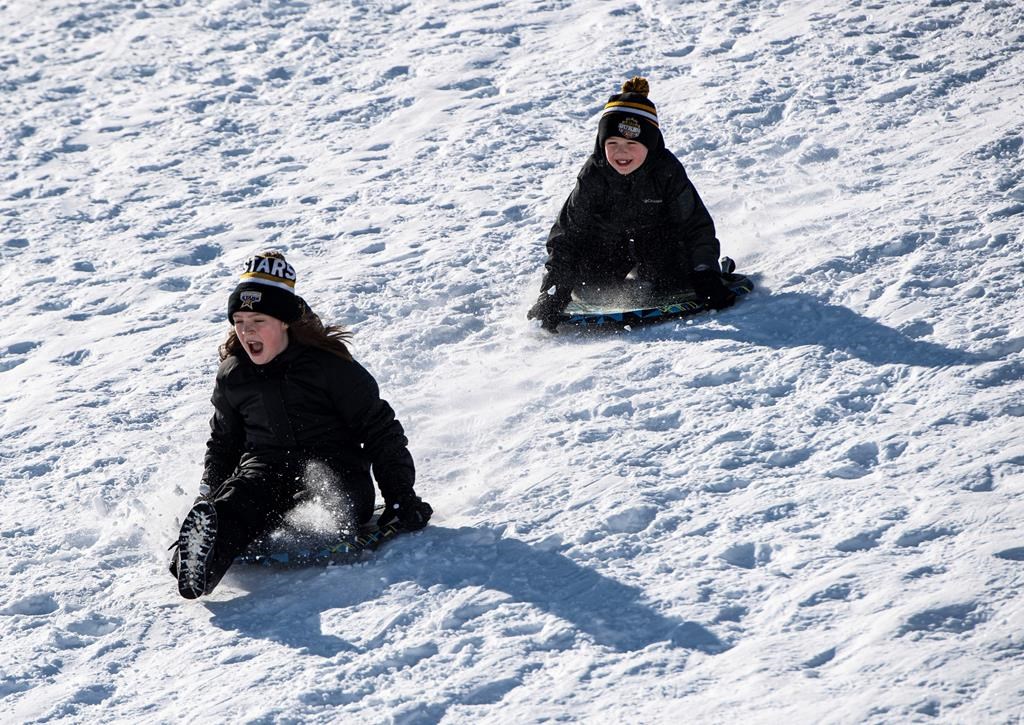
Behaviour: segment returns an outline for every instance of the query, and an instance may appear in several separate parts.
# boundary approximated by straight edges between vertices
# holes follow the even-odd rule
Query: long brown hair
[[[354,360],[346,344],[351,338],[351,333],[336,325],[324,325],[319,316],[307,305],[303,302],[304,310],[302,315],[288,326],[289,340],[305,346],[315,347],[325,350],[348,362]],[[244,353],[244,349],[235,332],[232,328],[226,340],[219,348],[220,361],[232,355],[240,355]]]

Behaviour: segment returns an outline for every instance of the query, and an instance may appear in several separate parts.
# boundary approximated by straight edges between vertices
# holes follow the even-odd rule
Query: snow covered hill
[[[1024,292],[1024,116],[1024,6],[1014,0],[854,2],[606,0],[417,2],[260,0],[0,0],[0,572],[0,720],[7,722],[449,722],[1018,722],[1024,712]],[[299,271],[298,290],[325,316],[354,330],[356,355],[374,374],[408,430],[422,493],[437,509],[433,525],[355,566],[293,572],[233,571],[209,599],[182,601],[165,569],[166,550],[197,487],[226,302],[243,259],[264,248],[281,248]],[[591,147],[602,102],[634,73],[649,76],[668,145],[680,156],[715,218],[724,249],[759,286],[733,311],[621,334],[549,336],[523,319],[538,286],[545,234]]]

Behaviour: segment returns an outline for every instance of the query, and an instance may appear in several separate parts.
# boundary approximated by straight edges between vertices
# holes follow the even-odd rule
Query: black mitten
[[[408,493],[392,500],[386,500],[384,510],[380,515],[377,522],[379,528],[395,522],[407,531],[414,531],[424,528],[430,520],[433,510],[431,506],[413,493]]]
[[[710,309],[721,310],[733,306],[737,295],[724,285],[720,275],[716,270],[709,269],[692,272],[691,279],[693,287],[699,301],[703,303]]]
[[[540,320],[542,328],[552,333],[557,333],[557,327],[561,319],[561,314],[566,302],[562,300],[560,295],[542,292],[537,301],[527,314],[527,318]]]

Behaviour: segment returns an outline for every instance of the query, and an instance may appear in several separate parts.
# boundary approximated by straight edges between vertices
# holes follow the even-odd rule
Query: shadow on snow
[[[734,309],[721,313],[722,330],[699,326],[685,328],[704,339],[727,339],[779,349],[806,346],[816,346],[829,350],[845,353],[871,364],[901,364],[926,367],[979,364],[996,360],[1009,353],[1024,350],[1024,338],[1009,340],[982,352],[968,352],[917,339],[862,315],[846,307],[826,303],[814,296],[800,293],[770,294],[756,291],[749,299],[743,300]],[[666,321],[635,332],[647,339],[678,339],[680,322]],[[691,318],[697,322],[708,319],[706,314]],[[593,334],[591,329],[580,334]]]
[[[228,601],[205,601],[215,626],[250,636],[270,639],[323,656],[373,649],[374,643],[360,645],[322,632],[320,615],[329,610],[356,606],[380,597],[392,582],[414,581],[424,590],[439,586],[453,590],[471,587],[503,592],[514,602],[525,603],[556,616],[591,636],[596,643],[621,651],[635,651],[659,642],[707,653],[720,653],[729,647],[701,624],[663,616],[644,601],[643,592],[604,576],[559,553],[541,549],[488,529],[430,527],[418,536],[401,539],[375,557],[369,566],[343,566],[326,570],[336,576],[324,580],[323,569],[280,571],[234,568],[227,582],[250,590],[245,595]],[[367,633],[360,633],[358,640],[365,641]],[[378,633],[370,639],[380,639],[384,633]]]

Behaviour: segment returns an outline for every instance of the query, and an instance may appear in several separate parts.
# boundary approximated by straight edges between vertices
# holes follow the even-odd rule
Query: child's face
[[[235,333],[254,364],[261,365],[268,363],[285,350],[288,344],[287,324],[272,316],[256,312],[248,312],[240,311],[233,314]]]
[[[648,150],[646,146],[639,142],[626,139],[622,137],[612,136],[607,139],[604,144],[605,155],[609,165],[622,175],[628,175],[640,167],[647,158]]]

